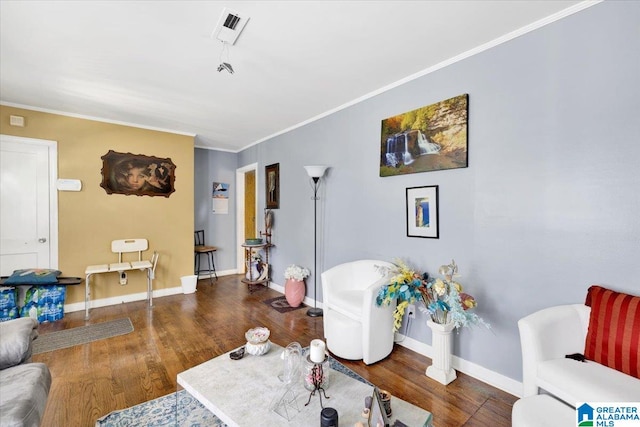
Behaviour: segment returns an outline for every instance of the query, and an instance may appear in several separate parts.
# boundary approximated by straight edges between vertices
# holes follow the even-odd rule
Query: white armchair
[[[338,265],[321,274],[323,295],[324,323],[324,333],[328,349],[338,357],[351,360],[363,360],[365,364],[372,364],[388,356],[392,351],[394,342],[393,321],[394,303],[389,306],[378,307],[375,302],[379,289],[389,281],[389,276],[383,277],[375,266],[392,266],[389,262],[373,260],[359,260]]]
[[[540,388],[571,405],[581,402],[622,402],[635,400],[640,394],[640,379],[592,361],[582,363],[565,357],[565,355],[584,352],[591,308],[581,303],[555,306],[543,309],[518,320],[522,350],[524,398],[538,394]]]

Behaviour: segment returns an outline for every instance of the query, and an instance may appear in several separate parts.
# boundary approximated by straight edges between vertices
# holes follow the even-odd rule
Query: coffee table
[[[288,419],[273,411],[273,406],[288,389],[279,381],[278,375],[282,370],[283,363],[281,359],[282,347],[273,343],[270,351],[262,356],[254,356],[247,354],[240,360],[231,360],[228,352],[177,375],[178,386],[183,388],[230,427],[271,426],[310,426],[317,427],[320,423],[321,408],[318,393],[312,397],[309,405],[305,406],[310,392],[303,387],[302,379],[293,382],[290,389],[295,399],[293,404],[299,411],[289,408]],[[361,415],[364,404],[364,397],[373,395],[373,387],[365,383],[332,369],[329,378],[329,385],[325,392],[330,399],[322,399],[324,407],[332,407],[338,411],[340,425],[352,426],[359,421],[367,425],[367,421]],[[393,414],[392,423],[396,418],[411,427],[432,427],[432,416],[429,412],[393,396],[391,402]]]

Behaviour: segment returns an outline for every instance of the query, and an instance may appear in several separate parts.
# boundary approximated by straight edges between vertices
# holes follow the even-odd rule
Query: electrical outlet
[[[409,304],[406,309],[407,313],[409,319],[415,319],[416,313],[416,308],[414,304]]]

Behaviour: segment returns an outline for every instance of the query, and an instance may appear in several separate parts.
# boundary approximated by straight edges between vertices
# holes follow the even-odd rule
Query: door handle
[[[39,238],[38,241],[40,243],[46,243],[47,239],[45,238]]]

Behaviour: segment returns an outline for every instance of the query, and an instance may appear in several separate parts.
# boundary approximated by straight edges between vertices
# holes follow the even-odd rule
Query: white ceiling
[[[196,146],[234,152],[466,56],[588,6],[594,2],[561,1],[132,1],[0,1],[0,103],[196,135]],[[237,41],[222,59],[232,65],[236,73],[217,72],[223,45],[210,36],[225,6],[251,18]]]

